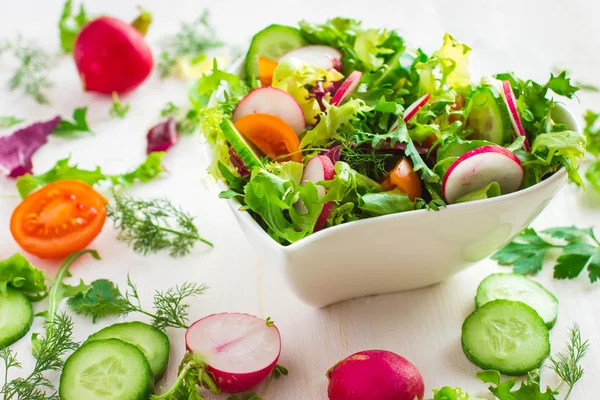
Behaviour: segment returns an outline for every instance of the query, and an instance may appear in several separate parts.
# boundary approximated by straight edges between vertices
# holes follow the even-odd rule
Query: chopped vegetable
[[[62,13],[59,22],[59,32],[61,47],[65,53],[72,53],[74,44],[77,36],[82,27],[90,20],[85,10],[83,3],[80,4],[77,14],[74,13],[73,0],[67,0],[64,4]]]
[[[192,216],[181,209],[176,207],[166,198],[155,198],[147,200],[140,200],[115,193],[114,204],[107,205],[107,214],[112,221],[118,233],[117,239],[131,247],[136,252],[145,255],[156,253],[163,250],[168,250],[171,257],[180,257],[189,254],[197,242],[202,242],[212,247],[212,243],[200,237]]]
[[[127,114],[130,110],[130,104],[122,104],[119,97],[118,93],[116,91],[112,93],[113,103],[111,108],[109,111],[109,115],[113,118],[117,118],[124,119]]]
[[[18,177],[31,172],[32,168],[32,157],[41,146],[46,143],[48,137],[55,129],[61,120],[59,116],[53,119],[48,121],[36,123],[16,131],[12,135],[0,137],[0,172],[10,177]]]
[[[87,133],[93,133],[88,124],[86,118],[87,111],[87,107],[81,107],[83,108],[78,108],[73,111],[73,122],[68,121],[64,119],[61,119],[56,128],[52,133],[58,136],[72,136],[78,133],[84,132]]]

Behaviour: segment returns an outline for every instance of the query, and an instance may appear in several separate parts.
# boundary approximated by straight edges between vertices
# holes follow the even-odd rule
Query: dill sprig
[[[166,77],[170,75],[180,58],[187,58],[192,61],[203,58],[207,50],[223,46],[223,42],[217,40],[215,31],[209,22],[209,14],[206,9],[198,19],[191,23],[183,23],[179,32],[164,39],[161,45],[161,49],[160,58],[157,66],[161,77]]]
[[[3,396],[3,400],[21,399],[36,400],[58,400],[59,396],[53,384],[43,374],[50,371],[61,371],[64,364],[63,357],[67,352],[74,350],[79,346],[73,340],[73,323],[70,317],[64,314],[60,314],[53,320],[45,323],[45,336],[36,340],[33,350],[33,355],[36,360],[33,370],[26,378],[17,378],[8,382],[8,370],[12,368],[21,368],[21,364],[16,360],[16,355],[12,350],[5,348],[0,351],[0,358],[5,362],[5,382],[0,392]],[[47,390],[54,392],[48,394]]]
[[[50,60],[48,55],[32,41],[25,40],[22,36],[18,36],[16,40],[12,42],[8,42],[1,47],[0,53],[5,51],[11,53],[14,58],[19,64],[9,81],[9,90],[22,89],[25,94],[33,97],[35,101],[41,104],[48,104],[49,100],[45,92],[54,85],[47,76],[50,68]]]
[[[174,206],[167,198],[155,198],[147,200],[139,200],[123,195],[115,194],[115,203],[107,207],[108,216],[112,219],[115,227],[119,232],[117,238],[134,249],[134,251],[145,255],[168,249],[171,257],[180,257],[188,254],[197,242],[202,242],[212,247],[212,243],[200,237],[197,228],[194,223],[194,219],[190,214]]]
[[[110,316],[125,316],[131,313],[140,313],[150,317],[152,321],[152,325],[159,329],[164,330],[170,327],[187,329],[189,305],[187,298],[203,294],[207,289],[207,285],[186,282],[180,286],[176,286],[163,291],[156,291],[153,300],[153,313],[142,308],[140,298],[136,287],[129,277],[127,282],[128,288],[124,295],[114,283],[104,279],[92,282],[90,290],[86,293],[81,293],[69,299],[68,304],[75,313],[87,316],[91,316],[94,322],[98,318]]]
[[[566,351],[563,353],[558,353],[555,357],[551,356],[549,359],[551,364],[550,367],[561,379],[559,386],[564,383],[568,385],[569,389],[564,398],[566,400],[569,396],[576,382],[582,378],[584,371],[580,363],[587,352],[589,348],[589,340],[582,341],[580,329],[576,324],[569,331],[569,338],[566,344]]]
[[[353,147],[348,145],[344,145],[340,154],[340,158],[347,163],[353,169],[362,174],[378,180],[387,174],[387,169],[386,162],[393,156],[390,154],[382,153],[378,153],[373,149],[358,147]]]

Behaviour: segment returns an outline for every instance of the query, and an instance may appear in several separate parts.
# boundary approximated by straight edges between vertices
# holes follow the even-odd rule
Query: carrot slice
[[[272,84],[272,80],[275,68],[277,67],[278,63],[277,61],[264,57],[260,56],[258,58],[258,62],[259,78],[263,86],[269,86]]]
[[[246,115],[235,122],[235,126],[240,133],[249,140],[260,150],[273,160],[278,159],[278,161],[289,161],[302,162],[302,156],[299,150],[300,142],[294,130],[284,121],[280,118],[274,115],[259,113],[255,113]],[[283,158],[278,158],[286,155],[290,156]]]
[[[413,170],[413,166],[406,158],[402,158],[390,173],[389,178],[391,183],[401,191],[407,195],[413,201],[417,198],[421,197],[422,192],[420,179],[417,173]]]

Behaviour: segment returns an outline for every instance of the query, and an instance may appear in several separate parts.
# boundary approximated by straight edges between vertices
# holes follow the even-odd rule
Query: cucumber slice
[[[31,327],[33,320],[33,312],[31,302],[21,291],[8,287],[6,295],[0,294],[0,348],[8,346],[14,343],[26,335]]]
[[[167,335],[160,330],[150,325],[140,322],[127,322],[125,323],[118,323],[107,327],[90,336],[87,340],[87,342],[103,339],[115,338],[136,346],[145,356],[149,363],[155,379],[158,380],[163,375],[168,363],[170,350],[170,343]]]
[[[253,167],[262,167],[262,162],[258,156],[253,144],[248,141],[236,128],[231,120],[225,119],[220,126],[227,140],[240,157],[245,164],[251,171]]]
[[[476,365],[484,369],[494,369],[506,375],[515,376],[523,375],[532,370],[540,367],[550,353],[549,332],[544,322],[534,309],[521,302],[505,300],[494,300],[482,306],[467,317],[462,327],[462,348],[468,359]]]
[[[550,292],[540,284],[520,274],[512,273],[497,273],[489,276],[482,281],[477,289],[476,304],[478,308],[491,301],[499,299],[518,301],[522,302],[533,308],[542,318],[549,330],[553,327],[557,319],[558,313],[558,299]]]
[[[469,114],[467,123],[474,131],[469,139],[479,139],[489,141],[499,145],[503,145],[511,141],[510,128],[510,121],[506,107],[500,97],[497,98],[489,87],[481,87],[474,92],[470,100],[470,106],[471,110]]]
[[[104,339],[87,342],[72,354],[66,361],[61,375],[59,393],[61,400],[101,399],[106,400],[148,400],[153,391],[153,378],[150,366],[145,356],[137,347],[117,339]]]
[[[249,49],[246,56],[245,67],[246,78],[254,77],[257,78],[259,74],[258,69],[258,56],[260,56],[276,60],[288,52],[297,48],[304,46],[307,42],[298,29],[288,26],[273,24],[258,32],[253,38]]]

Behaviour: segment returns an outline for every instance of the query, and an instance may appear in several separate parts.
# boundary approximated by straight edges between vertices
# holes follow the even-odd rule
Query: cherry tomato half
[[[91,186],[79,181],[59,181],[48,185],[31,194],[23,200],[13,213],[10,224],[11,233],[16,241],[25,251],[42,258],[62,258],[75,251],[81,250],[91,243],[102,230],[106,217],[106,199],[94,190]]]

